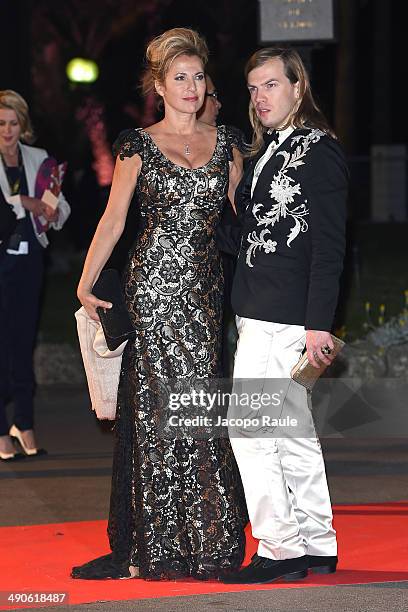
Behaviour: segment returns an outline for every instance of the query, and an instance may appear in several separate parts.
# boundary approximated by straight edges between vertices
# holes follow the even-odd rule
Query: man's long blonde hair
[[[278,58],[282,60],[284,67],[284,72],[286,76],[292,84],[299,83],[299,100],[288,120],[283,128],[288,127],[290,123],[295,127],[311,127],[318,128],[334,137],[335,136],[326,119],[314,100],[311,90],[308,74],[299,54],[294,49],[282,47],[269,47],[258,50],[250,57],[245,67],[245,76],[247,80],[250,72],[254,69],[264,64],[274,58]],[[265,128],[262,124],[251,101],[249,102],[249,118],[254,131],[252,143],[250,149],[249,155],[252,156],[256,155],[263,145]]]

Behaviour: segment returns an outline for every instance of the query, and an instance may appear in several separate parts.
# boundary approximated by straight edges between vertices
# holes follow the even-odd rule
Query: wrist
[[[84,296],[91,293],[91,287],[87,286],[89,285],[81,284],[81,282],[78,286],[77,291],[78,298],[81,294],[81,296]]]

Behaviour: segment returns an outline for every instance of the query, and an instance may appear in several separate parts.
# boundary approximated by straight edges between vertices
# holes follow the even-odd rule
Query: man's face
[[[215,126],[220,108],[222,107],[221,103],[218,99],[216,90],[211,78],[206,74],[206,94],[204,99],[204,103],[197,116],[202,122]]]
[[[284,73],[284,66],[283,61],[279,58],[272,58],[262,65],[250,71],[248,75],[248,80],[247,84],[253,106],[259,119],[264,126],[270,128],[279,128],[284,125],[289,117],[292,113],[298,101],[299,91],[299,83],[292,84]]]

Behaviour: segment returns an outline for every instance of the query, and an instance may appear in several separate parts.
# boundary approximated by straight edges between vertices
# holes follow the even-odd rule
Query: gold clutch
[[[317,380],[328,367],[325,363],[320,363],[320,368],[315,368],[309,361],[306,353],[304,353],[296,365],[291,369],[291,378],[303,386],[310,391]],[[332,334],[331,336],[334,346],[331,353],[335,358],[346,343]]]

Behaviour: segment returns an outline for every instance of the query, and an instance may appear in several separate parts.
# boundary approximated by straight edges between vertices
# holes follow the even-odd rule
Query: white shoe
[[[48,452],[44,449],[38,449],[35,445],[34,433],[32,429],[24,431],[24,432],[20,430],[13,424],[10,429],[9,434],[13,439],[18,441],[22,449],[26,455],[31,456],[36,456],[45,454]],[[29,446],[26,439],[26,442],[23,437],[23,433],[27,435],[31,442]]]
[[[15,451],[12,439],[9,435],[0,436],[0,459],[4,461],[11,461],[22,458],[23,456],[22,454]]]

